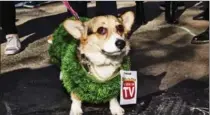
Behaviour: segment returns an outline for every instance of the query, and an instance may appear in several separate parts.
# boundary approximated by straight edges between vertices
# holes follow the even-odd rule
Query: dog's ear
[[[121,14],[121,19],[126,30],[129,31],[130,31],[132,26],[134,22],[134,13],[131,11],[129,11],[127,12],[122,15]]]
[[[64,21],[63,26],[64,24],[64,28],[70,33],[68,34],[71,34],[74,38],[79,39],[81,38],[84,32],[84,27],[83,23],[77,20],[69,20],[71,19]]]

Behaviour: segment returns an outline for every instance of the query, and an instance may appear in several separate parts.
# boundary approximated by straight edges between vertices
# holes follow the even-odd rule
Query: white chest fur
[[[122,61],[122,57],[124,56],[117,57],[119,58],[115,58],[113,59],[109,58],[100,52],[101,53],[85,53],[85,54],[90,61],[91,62],[94,64],[92,65],[99,66],[112,64],[113,65],[119,65]]]
[[[110,76],[111,78],[113,74],[119,66],[115,66],[112,65],[108,66],[92,66],[90,71],[91,71],[92,74],[97,77],[100,81],[104,81],[110,78]]]
[[[116,70],[117,69],[121,66],[122,58],[124,56],[117,58],[113,59],[109,58],[103,54],[99,53],[87,53],[86,55],[90,61],[91,61],[92,65],[90,69],[90,72],[99,79],[99,80],[104,81],[110,78]]]

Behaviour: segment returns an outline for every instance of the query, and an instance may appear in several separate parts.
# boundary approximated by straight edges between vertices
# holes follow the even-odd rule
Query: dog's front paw
[[[82,115],[83,112],[81,108],[77,106],[72,106],[70,111],[69,115]]]
[[[72,101],[71,108],[69,115],[82,115],[83,112],[81,106],[81,100],[79,100],[79,98],[77,96],[72,93],[71,92],[71,97]]]
[[[124,110],[121,106],[120,108],[120,105],[112,105],[111,107],[110,105],[110,110],[112,114],[113,115],[124,115]]]

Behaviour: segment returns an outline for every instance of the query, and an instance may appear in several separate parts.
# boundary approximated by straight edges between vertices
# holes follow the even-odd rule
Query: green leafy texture
[[[49,50],[49,54],[51,57],[51,62],[61,67],[62,77],[63,84],[69,94],[72,92],[77,96],[80,100],[92,103],[104,103],[108,101],[112,98],[118,96],[120,92],[120,77],[119,72],[117,76],[110,80],[103,83],[96,82],[96,80],[94,80],[87,76],[90,76],[84,69],[80,64],[77,58],[77,49],[79,41],[78,41],[68,34],[68,33],[64,28],[62,23],[56,30],[53,35],[53,43],[50,47]],[[126,57],[122,66],[122,69],[127,70],[131,69],[130,68],[130,59]],[[86,21],[89,19],[87,18],[81,18],[82,21]]]

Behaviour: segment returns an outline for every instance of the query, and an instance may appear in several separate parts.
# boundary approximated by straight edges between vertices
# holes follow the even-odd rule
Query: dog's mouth
[[[122,50],[118,51],[110,52],[108,52],[102,49],[101,52],[106,55],[113,56],[120,55],[124,52]]]
[[[106,51],[98,46],[99,45],[94,44],[90,44],[95,47],[103,54],[109,56],[118,56],[123,54],[126,53],[126,48],[125,48],[121,50],[110,52]]]

